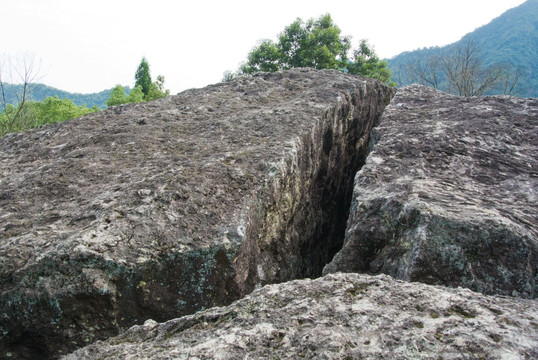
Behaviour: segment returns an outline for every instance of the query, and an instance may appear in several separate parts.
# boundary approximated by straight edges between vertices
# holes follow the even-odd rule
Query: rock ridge
[[[334,359],[530,359],[538,357],[538,316],[536,300],[489,296],[461,288],[449,288],[396,280],[386,275],[372,275],[335,273],[314,280],[306,279],[265,286],[228,306],[211,309],[160,324],[153,321],[132,328],[120,336],[93,344],[63,358],[96,360],[116,358],[121,359],[259,359],[266,358],[295,359],[299,358]]]
[[[1,208],[0,227],[0,352],[14,358],[54,358],[91,342],[112,336],[148,319],[164,321],[210,307],[227,304],[261,285],[306,276],[318,276],[342,243],[350,198],[354,174],[364,161],[370,132],[395,90],[375,81],[331,71],[297,70],[246,77],[146,103],[121,106],[26,133],[9,135],[0,139]]]
[[[305,279],[264,286],[226,307],[214,308],[159,324],[151,319],[119,336],[95,343],[70,355],[64,359],[147,358],[212,358],[235,359],[253,358],[388,359],[532,359],[538,357],[538,304],[534,298],[536,278],[536,203],[537,103],[535,99],[516,99],[508,97],[458,98],[421,86],[411,86],[399,90],[382,115],[380,124],[372,130],[368,158],[355,177],[353,196],[343,247],[324,269],[325,276],[313,280]],[[386,273],[404,280],[396,280],[390,276],[358,274],[355,272]],[[252,257],[260,264],[262,250]],[[512,296],[489,296],[483,294],[503,294]],[[423,283],[442,284],[446,286],[434,286]]]
[[[496,96],[465,98],[449,95],[418,84],[400,89],[382,115],[381,124],[372,131],[371,152],[364,166],[356,176],[352,204],[343,248],[324,269],[325,274],[338,271],[384,273],[404,280],[464,287],[487,294],[496,294],[537,298],[538,268],[538,166],[536,156],[538,149],[538,100]]]
[[[296,69],[241,78],[148,103],[122,106],[24,134],[13,134],[0,139],[0,312],[0,353],[10,358],[52,359],[97,340],[110,338],[77,351],[66,358],[161,358],[176,357],[225,358],[303,356],[321,358],[536,358],[537,326],[536,301],[516,298],[536,298],[538,250],[537,207],[537,100],[505,97],[460,98],[417,85],[395,90],[375,81],[331,71]],[[339,271],[390,275],[405,282],[381,275],[344,274]]]

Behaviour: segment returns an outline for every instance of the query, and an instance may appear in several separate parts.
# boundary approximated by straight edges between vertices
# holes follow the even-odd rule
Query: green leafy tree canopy
[[[137,86],[127,94],[124,86],[117,84],[112,90],[109,98],[106,102],[107,106],[116,106],[121,104],[134,103],[139,103],[145,100],[143,92],[141,86]]]
[[[112,106],[116,106],[122,104],[127,103],[127,97],[125,89],[122,85],[118,84],[112,90],[109,99],[105,102],[108,107]]]
[[[341,69],[346,66],[347,54],[350,48],[350,37],[342,36],[340,28],[334,24],[330,15],[326,14],[318,19],[310,19],[305,23],[299,18],[283,30],[277,43],[270,40],[262,40],[258,46],[249,53],[247,62],[242,66],[241,71],[248,74],[258,71],[275,71],[299,67],[311,67],[319,69]]]
[[[248,55],[247,60],[240,68],[237,74],[250,74],[260,71],[271,72],[298,67],[310,67],[318,69],[334,69],[354,74],[375,78],[387,84],[394,85],[390,80],[390,70],[386,62],[378,58],[373,49],[366,40],[362,40],[358,49],[353,51],[353,60],[349,59],[348,55],[351,49],[351,37],[343,36],[339,27],[335,25],[330,15],[326,14],[317,19],[310,19],[306,23],[299,19],[287,26],[279,36],[277,42],[269,40],[262,40]],[[223,78],[227,81],[231,80],[234,74],[227,72]]]
[[[95,112],[100,109],[96,106],[89,108],[85,106],[78,106],[70,99],[61,99],[57,96],[53,97],[48,97],[42,102],[31,102],[30,105],[41,125],[47,123],[51,123],[64,121],[84,115],[91,112]]]
[[[158,75],[156,81],[151,84],[149,93],[145,96],[145,100],[148,101],[163,98],[169,95],[170,91],[171,90],[165,89],[164,85],[165,79],[163,75]]]
[[[135,87],[128,95],[126,92],[126,88],[119,84],[114,87],[110,94],[109,98],[106,102],[106,106],[115,106],[128,103],[136,103],[164,98],[170,94],[170,90],[166,89],[164,85],[165,79],[163,75],[158,75],[156,81],[151,83],[151,78],[149,74],[149,65],[146,59],[144,57],[135,74]]]
[[[90,108],[86,106],[78,106],[70,99],[61,99],[57,96],[45,98],[43,102],[33,101],[28,101],[20,104],[16,107],[10,104],[6,109],[6,113],[0,114],[0,125],[9,120],[7,114],[17,112],[19,115],[17,120],[10,129],[6,129],[2,126],[0,126],[0,135],[4,135],[9,132],[14,132],[23,131],[39,127],[46,124],[65,121],[74,118],[93,112],[100,111],[96,105]]]
[[[397,86],[391,79],[391,72],[387,62],[378,58],[374,51],[372,46],[364,38],[360,43],[359,48],[353,51],[353,61],[347,63],[347,71],[352,74],[360,75],[371,78],[374,78],[391,86]]]
[[[135,75],[135,87],[140,86],[145,97],[149,94],[152,82],[150,74],[149,65],[145,57],[143,57],[140,64],[137,69]]]

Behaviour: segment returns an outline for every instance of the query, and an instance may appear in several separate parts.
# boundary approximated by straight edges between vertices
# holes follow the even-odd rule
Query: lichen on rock
[[[215,308],[159,324],[152,322],[133,327],[120,336],[93,344],[63,358],[67,360],[81,359],[96,360],[115,358],[122,359],[243,359],[247,358],[262,359],[268,358],[289,359],[305,358],[314,359],[481,359],[530,359],[538,357],[538,314],[535,300],[488,296],[465,289],[456,289],[399,281],[385,275],[371,276],[367,275],[335,273],[314,280],[306,279],[266,286],[227,307]]]
[[[54,359],[95,341],[66,359],[145,358],[333,358],[397,359],[538,358],[537,306],[536,295],[538,254],[537,100],[506,97],[459,98],[417,85],[400,89],[390,105],[395,90],[376,81],[332,71],[294,70],[244,77],[151,102],[121,106],[22,134],[11,134],[0,138],[0,354],[10,358]],[[339,272],[386,273],[404,282],[385,275],[345,274]]]
[[[538,167],[536,155],[538,151],[538,100],[502,96],[465,98],[449,95],[427,87],[416,85],[400,89],[384,112],[379,126],[372,133],[372,150],[366,163],[356,177],[352,204],[343,248],[325,268],[324,273],[339,271],[383,273],[405,280],[465,287],[487,294],[500,294],[531,298],[537,297],[538,269]]]
[[[53,358],[91,342],[112,336],[149,319],[164,321],[210,307],[227,304],[261,284],[320,274],[323,266],[341,246],[348,206],[354,173],[364,160],[370,130],[395,90],[375,81],[334,71],[296,70],[238,78],[231,82],[191,90],[152,102],[119,106],[21,134],[11,134],[0,138],[0,353],[11,353],[13,358]]]

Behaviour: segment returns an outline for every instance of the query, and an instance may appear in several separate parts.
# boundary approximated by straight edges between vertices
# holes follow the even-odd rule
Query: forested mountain
[[[508,64],[514,70],[519,68],[521,73],[518,83],[511,95],[526,97],[538,97],[538,0],[529,0],[519,6],[507,11],[487,24],[466,35],[458,42],[442,47],[431,47],[402,53],[387,61],[393,73],[393,80],[400,85],[406,85],[412,82],[407,71],[407,65],[420,59],[425,59],[432,55],[449,51],[466,42],[473,41],[478,47],[480,60],[485,67],[502,64]],[[439,81],[445,81],[441,73]]]
[[[57,96],[61,99],[71,99],[75,104],[80,106],[85,105],[90,108],[96,106],[103,109],[106,108],[106,102],[110,95],[112,89],[104,90],[97,93],[88,94],[72,93],[64,91],[42,84],[30,84],[29,89],[29,100],[42,101],[46,98]],[[4,84],[6,91],[7,102],[16,105],[18,104],[15,94],[21,94],[22,85],[16,85]],[[126,86],[126,92],[129,93],[129,88]]]

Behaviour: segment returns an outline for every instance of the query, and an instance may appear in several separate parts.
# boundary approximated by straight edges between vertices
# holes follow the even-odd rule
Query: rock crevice
[[[121,106],[23,134],[13,134],[0,139],[1,207],[0,278],[0,352],[15,358],[53,358],[94,341],[112,336],[148,319],[163,321],[215,306],[228,304],[260,285],[317,275],[341,246],[354,175],[364,158],[370,130],[395,91],[377,82],[332,71],[297,70],[239,78],[231,82],[192,90],[154,102]]]
[[[342,246],[355,174],[364,163],[368,149],[369,134],[392,95],[390,91],[379,93],[379,89],[364,85],[339,95],[338,105],[326,111],[311,131],[290,142],[291,154],[273,166],[272,176],[268,177],[255,203],[251,205],[248,217],[247,236],[236,264],[237,278],[242,294],[248,293],[256,286],[302,278],[314,278],[320,276],[323,268]]]
[[[78,350],[65,359],[123,357],[167,358],[173,356],[242,358],[246,357],[404,359],[533,358],[537,357],[537,300],[519,297],[536,297],[537,235],[536,202],[537,100],[500,97],[462,99],[420,86],[402,88],[382,115],[381,124],[372,131],[370,143],[354,123],[356,115],[367,128],[377,116],[358,117],[365,99],[346,92],[337,105],[326,112],[312,130],[290,144],[290,155],[271,165],[256,198],[249,203],[245,226],[236,232],[246,235],[234,264],[241,295],[266,282],[284,282],[261,287],[228,306],[210,309],[159,324],[151,319],[114,338]],[[353,194],[342,249],[339,233],[344,226],[338,222],[339,211],[347,211],[347,202],[333,201],[349,191],[348,166],[352,175],[356,166],[361,167],[354,180]],[[338,271],[389,274],[394,276],[334,273],[312,280],[283,281],[296,277],[317,276],[324,265],[323,273]],[[325,266],[326,261],[337,249],[337,255]],[[501,294],[514,296],[489,296],[484,294]]]
[[[538,211],[536,196],[538,190],[536,154],[538,150],[537,133],[538,100],[534,99],[520,99],[500,96],[465,98],[450,95],[422,86],[416,85],[400,89],[383,114],[380,125],[373,130],[370,156],[356,178],[351,211],[343,248],[325,268],[324,273],[339,271],[385,273],[400,279],[457,287],[462,286],[479,292],[533,298],[537,297],[538,267]]]
[[[246,349],[262,356],[282,346],[283,354],[386,357],[398,353],[402,359],[419,353],[400,348],[400,333],[405,332],[405,344],[434,354],[440,347],[459,356],[520,354],[533,357],[536,337],[529,334],[526,347],[513,346],[513,339],[537,326],[533,300],[499,299],[460,289],[447,289],[392,280],[385,276],[330,274],[317,280],[287,281],[336,272],[384,273],[403,280],[467,288],[484,293],[536,298],[538,251],[537,239],[536,100],[495,97],[463,99],[417,85],[401,89],[391,103],[395,90],[376,81],[332,71],[297,69],[242,78],[148,103],[122,106],[22,134],[13,134],[0,138],[0,353],[10,358],[53,359],[100,339],[117,335],[134,325],[125,335],[77,352],[82,357],[95,350],[95,359],[124,354],[116,345],[126,343],[130,352],[146,338],[148,353],[163,357],[161,345],[175,353],[182,352],[162,339],[183,337],[193,345],[188,331],[206,329],[196,354],[209,356],[204,346],[213,344],[235,357]],[[251,306],[264,303],[263,314],[279,313],[275,321],[247,322],[258,315]],[[496,331],[476,335],[466,320],[476,318]],[[527,316],[506,332],[505,319],[514,312],[512,305]],[[317,324],[328,325],[309,341],[301,331]],[[365,332],[349,323],[349,318],[371,325]],[[382,305],[392,309],[396,323],[386,317]],[[227,305],[240,298],[234,305],[189,315],[213,307]],[[392,305],[385,302],[386,292],[396,299]],[[446,303],[430,305],[440,296]],[[303,316],[305,308],[313,309],[308,318]],[[252,333],[257,343],[247,343]]]

